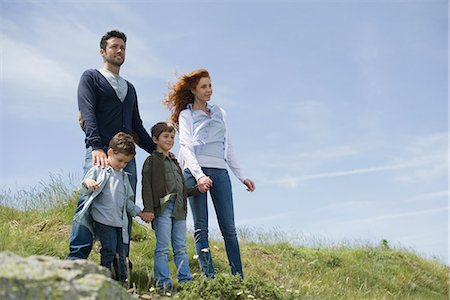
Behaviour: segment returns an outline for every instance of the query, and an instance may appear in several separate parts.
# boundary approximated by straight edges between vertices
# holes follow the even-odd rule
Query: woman
[[[227,165],[236,176],[247,188],[251,192],[255,190],[255,185],[253,181],[245,177],[242,170],[236,160],[228,135],[225,111],[216,105],[209,104],[212,93],[211,79],[207,70],[201,69],[184,75],[172,86],[168,96],[164,103],[171,111],[171,120],[179,130],[180,144],[179,160],[188,186],[196,184],[202,194],[188,198],[194,219],[196,249],[199,259],[201,271],[207,277],[214,278],[214,268],[208,240],[208,224],[207,191],[209,190],[215,209],[220,229],[225,242],[225,246],[232,275],[239,274],[243,279],[243,273],[238,240],[235,227],[231,184],[227,169]]]

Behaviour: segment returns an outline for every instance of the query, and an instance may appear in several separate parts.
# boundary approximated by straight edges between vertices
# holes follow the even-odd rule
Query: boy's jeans
[[[99,239],[101,243],[101,251],[100,249],[101,258],[100,265],[101,265],[109,269],[114,279],[121,282],[125,282],[127,278],[127,272],[125,262],[124,249],[122,239],[122,227],[114,227],[102,224],[94,221],[94,230],[96,235]]]
[[[72,230],[70,235],[69,246],[69,252],[68,259],[86,259],[89,255],[92,248],[93,241],[93,237],[91,232],[86,227],[74,222],[72,224]],[[124,169],[127,172],[131,173],[130,177],[129,175],[130,182],[134,192],[136,191],[136,186],[137,180],[135,159],[132,159],[127,165]],[[92,148],[90,147],[86,149],[84,171],[84,175],[92,166]],[[82,209],[85,201],[88,197],[84,195],[80,195],[75,213]],[[127,258],[129,255],[129,244],[124,244],[125,253]],[[131,238],[131,231],[132,225],[131,218],[129,218],[129,227],[128,229],[129,235]]]
[[[209,168],[202,167],[203,172],[210,177],[213,182],[210,193],[213,202],[221,232],[224,239],[226,251],[232,275],[239,274],[243,280],[243,275],[239,244],[237,237],[234,220],[234,215],[231,183],[227,169]],[[189,197],[189,201],[193,216],[195,232],[195,240],[196,250],[199,260],[201,271],[206,277],[214,278],[214,268],[208,240],[208,218],[207,193],[202,193],[193,197]],[[184,173],[187,186],[195,186],[195,180],[187,168]]]
[[[158,288],[163,289],[170,289],[172,286],[172,282],[170,276],[168,261],[169,250],[171,240],[174,256],[174,260],[178,273],[178,282],[187,282],[193,279],[192,278],[187,255],[186,244],[186,220],[177,220],[171,217],[174,208],[175,200],[171,199],[168,203],[161,215],[155,218],[153,222],[156,238],[156,247],[154,253],[154,275]]]

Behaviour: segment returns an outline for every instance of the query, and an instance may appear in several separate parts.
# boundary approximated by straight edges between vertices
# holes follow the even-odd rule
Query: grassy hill
[[[182,288],[174,295],[182,299],[358,299],[448,299],[449,291],[449,268],[438,261],[424,259],[411,252],[399,249],[391,249],[386,241],[377,246],[338,247],[331,249],[292,246],[286,242],[276,243],[261,243],[242,242],[241,247],[244,270],[246,277],[243,281],[228,275],[228,266],[223,242],[219,240],[211,243],[212,250],[218,277],[214,280],[206,280],[197,275],[195,280]],[[42,184],[37,188],[13,194],[6,192],[0,193],[0,251],[8,250],[23,256],[36,255],[49,255],[64,259],[67,255],[71,221],[76,204],[77,193],[59,180],[53,178],[50,183]],[[140,294],[147,293],[153,284],[152,274],[155,239],[153,230],[134,222],[131,256],[134,265],[131,280]],[[193,238],[188,236],[188,253],[192,272],[198,274],[199,270],[194,251]],[[89,259],[99,262],[99,246],[97,243]],[[176,272],[171,259],[171,271],[173,276]],[[22,209],[11,208],[11,202]]]

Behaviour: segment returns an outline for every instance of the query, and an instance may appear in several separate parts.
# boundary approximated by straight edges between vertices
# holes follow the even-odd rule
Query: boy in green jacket
[[[144,207],[144,214],[146,219],[152,219],[152,226],[155,231],[156,239],[156,246],[154,254],[154,277],[158,288],[164,291],[171,291],[172,285],[168,263],[169,247],[172,242],[175,264],[178,271],[178,282],[183,283],[192,280],[186,249],[186,234],[187,196],[195,195],[199,193],[196,187],[189,189],[185,187],[182,172],[177,161],[170,152],[174,144],[175,128],[166,122],[159,122],[152,127],[151,132],[152,138],[157,148],[145,161],[142,172],[142,195]]]

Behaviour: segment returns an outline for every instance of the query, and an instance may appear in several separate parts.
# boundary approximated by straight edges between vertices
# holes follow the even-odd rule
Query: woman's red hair
[[[200,79],[205,77],[210,78],[208,71],[204,69],[199,69],[189,73],[181,76],[177,82],[169,87],[169,93],[166,99],[164,99],[163,104],[168,107],[171,113],[170,120],[176,127],[178,130],[179,120],[178,122],[179,115],[182,110],[186,109],[187,105],[194,102],[194,96],[190,90],[195,89]]]

